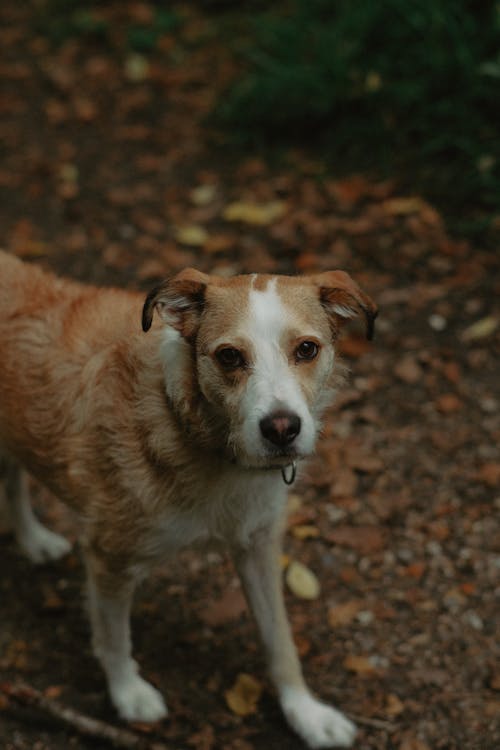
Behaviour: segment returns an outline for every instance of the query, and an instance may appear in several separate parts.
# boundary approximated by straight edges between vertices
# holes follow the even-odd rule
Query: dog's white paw
[[[340,712],[333,708],[317,700],[305,690],[297,688],[285,688],[281,695],[281,706],[289,724],[310,748],[348,748],[352,746],[356,733],[356,726]]]
[[[48,529],[38,522],[29,527],[29,533],[19,534],[18,539],[19,545],[25,554],[33,563],[38,564],[53,560],[57,560],[65,555],[71,550],[71,546],[70,542],[60,535]]]
[[[111,688],[111,694],[112,700],[120,716],[127,721],[153,723],[166,717],[168,712],[162,696],[153,686],[139,676],[135,675],[117,687]]]

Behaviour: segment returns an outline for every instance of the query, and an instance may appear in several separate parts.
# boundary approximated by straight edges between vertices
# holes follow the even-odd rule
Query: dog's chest
[[[149,530],[145,542],[153,555],[163,556],[172,554],[187,546],[201,546],[216,544],[245,546],[250,543],[253,533],[258,529],[273,525],[282,516],[286,502],[286,491],[280,478],[260,472],[254,476],[249,472],[235,472],[236,475],[222,476],[215,482],[201,482],[193,488],[192,496],[168,505]]]

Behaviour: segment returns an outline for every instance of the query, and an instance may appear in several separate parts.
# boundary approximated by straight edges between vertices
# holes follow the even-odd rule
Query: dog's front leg
[[[318,701],[306,687],[285,609],[280,569],[281,533],[276,529],[264,529],[254,534],[250,545],[236,551],[234,555],[236,565],[251,609],[255,618],[266,653],[271,678],[277,690],[281,706],[289,724],[310,748],[351,747],[356,731],[355,726],[337,710]]]
[[[130,612],[134,583],[130,577],[110,573],[104,566],[102,561],[87,552],[86,559],[89,609],[92,631],[92,643],[94,652],[105,672],[112,701],[120,716],[128,721],[155,722],[167,716],[167,709],[160,693],[138,674],[138,667],[131,654]]]

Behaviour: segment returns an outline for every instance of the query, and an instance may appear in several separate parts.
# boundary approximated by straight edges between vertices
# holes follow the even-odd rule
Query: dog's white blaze
[[[254,357],[252,369],[241,406],[243,440],[247,453],[254,456],[262,453],[263,441],[259,425],[261,419],[280,408],[295,413],[300,417],[302,426],[295,445],[298,453],[308,454],[313,448],[315,435],[314,422],[303,394],[299,382],[288,361],[288,354],[283,348],[286,328],[290,326],[293,312],[283,301],[277,290],[276,280],[272,279],[268,284],[265,290],[261,291],[251,288],[249,294],[248,315],[243,324],[243,333],[250,342]]]

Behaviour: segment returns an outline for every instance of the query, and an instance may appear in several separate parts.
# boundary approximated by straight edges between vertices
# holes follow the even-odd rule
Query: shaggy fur
[[[310,747],[351,746],[355,729],[339,712],[317,701],[305,686],[284,608],[278,562],[286,497],[281,471],[312,452],[322,413],[333,397],[342,373],[334,348],[340,323],[361,312],[370,337],[377,309],[346,273],[335,271],[311,277],[240,276],[224,280],[188,269],[153,290],[144,301],[139,293],[91,287],[59,279],[0,251],[0,467],[16,536],[25,553],[36,563],[61,556],[70,548],[64,539],[40,525],[30,509],[23,466],[77,512],[82,524],[82,547],[85,556],[94,651],[106,674],[111,697],[123,719],[155,722],[167,714],[161,695],[140,677],[131,653],[129,614],[134,586],[154,565],[188,544],[222,544],[233,556],[266,651],[270,673],[287,720]]]

